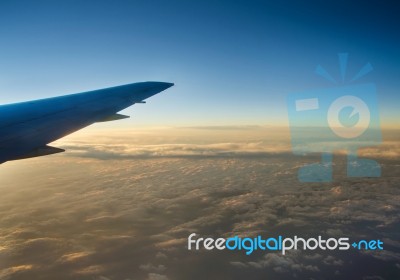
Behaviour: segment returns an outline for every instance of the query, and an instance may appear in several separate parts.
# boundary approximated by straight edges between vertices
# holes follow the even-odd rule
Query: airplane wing
[[[0,106],[0,163],[12,160],[34,157],[63,152],[64,150],[46,145],[54,141],[94,123],[121,119],[129,117],[116,113],[136,103],[145,103],[144,100],[172,86],[174,83],[154,82],[141,82],[76,94],[57,97]]]

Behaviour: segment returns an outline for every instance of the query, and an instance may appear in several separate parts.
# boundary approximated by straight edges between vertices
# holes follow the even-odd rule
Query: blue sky
[[[0,1],[0,103],[8,103],[84,91],[126,83],[152,80],[174,82],[175,87],[150,99],[147,105],[134,106],[126,111],[133,118],[119,125],[225,125],[264,124],[287,125],[286,95],[292,92],[333,86],[313,72],[319,63],[335,77],[339,77],[338,52],[349,52],[349,77],[369,61],[375,70],[357,82],[373,82],[377,84],[382,125],[394,124],[400,117],[398,110],[400,81],[400,48],[398,7],[383,6],[379,1],[352,3],[337,1],[329,3],[286,1],[273,4],[266,1],[40,1]]]

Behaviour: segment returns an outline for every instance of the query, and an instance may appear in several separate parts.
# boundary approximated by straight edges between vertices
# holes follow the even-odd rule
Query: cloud
[[[166,269],[166,267],[165,266],[160,264],[161,265],[154,265],[150,263],[146,264],[143,264],[139,266],[139,268],[145,271],[148,271],[160,273],[165,271]]]
[[[335,181],[331,183],[302,184],[297,181],[297,169],[306,162],[317,158],[295,156],[284,152],[286,143],[277,146],[277,153],[272,151],[266,156],[237,156],[241,154],[258,154],[269,145],[255,133],[248,139],[221,139],[219,143],[204,136],[194,144],[185,142],[183,128],[181,138],[183,144],[160,143],[169,141],[155,139],[156,131],[142,136],[152,140],[147,144],[142,142],[130,143],[123,137],[112,144],[110,137],[98,138],[98,142],[86,137],[68,143],[74,156],[58,156],[8,163],[0,169],[1,190],[0,203],[0,271],[10,279],[113,279],[214,279],[241,279],[248,277],[263,279],[267,275],[273,279],[291,279],[328,278],[339,272],[341,278],[352,277],[360,279],[366,275],[377,275],[390,280],[385,272],[388,267],[399,273],[398,219],[400,195],[399,189],[398,160],[387,160],[382,163],[383,174],[382,178],[346,178],[346,159],[339,157],[335,162]],[[212,251],[187,251],[187,237],[192,231],[203,237],[257,236],[314,236],[382,239],[385,243],[385,250],[377,253],[322,251],[301,251],[283,256],[276,252],[255,252],[248,257],[244,252]],[[216,156],[185,156],[190,153],[199,155],[205,151]],[[208,129],[197,129],[199,134],[208,133]],[[100,161],[98,154],[102,154],[107,160]],[[229,151],[235,156],[221,156]],[[142,158],[131,154],[148,155]]]
[[[33,265],[29,264],[24,264],[26,265],[21,265],[15,266],[0,270],[0,278],[3,279],[10,279],[10,277],[16,276],[15,277],[22,272],[26,272],[32,269],[33,267]]]
[[[386,279],[380,276],[375,275],[371,275],[369,276],[365,276],[361,279],[364,280],[384,280]]]
[[[395,261],[399,262],[400,260],[400,254],[396,251],[391,251],[385,250],[383,251],[363,251],[362,253],[366,255],[368,255],[374,258],[385,261]]]
[[[59,261],[64,263],[67,262],[74,262],[81,261],[83,257],[84,258],[88,257],[91,254],[88,252],[78,252],[74,253],[71,253],[63,255],[59,260]]]
[[[267,267],[272,268],[275,272],[282,273],[300,272],[306,270],[306,271],[319,272],[320,270],[316,265],[306,264],[302,263],[301,258],[298,254],[285,255],[281,255],[276,253],[268,253],[261,259],[257,261],[247,262],[244,267],[252,267],[257,269],[261,269]],[[234,265],[238,266],[238,263],[234,263]]]
[[[70,136],[65,139],[59,140],[55,145],[67,150],[66,155],[78,157],[102,159],[124,159],[147,158],[176,157],[180,158],[187,157],[191,158],[202,157],[262,157],[274,155],[290,156],[292,152],[289,132],[287,128],[255,126],[239,126],[217,127],[182,127],[174,128],[142,129],[138,131],[114,131],[110,132],[100,131],[89,133],[83,133],[76,136]],[[386,140],[381,144],[362,142],[352,142],[353,147],[359,148],[359,156],[378,159],[397,159],[400,155],[399,133],[389,131],[384,134],[388,135]],[[325,143],[322,137],[308,139],[299,151],[314,150],[324,150],[328,147],[336,147],[334,152],[343,155],[347,154],[341,141]]]
[[[89,275],[98,274],[102,272],[104,270],[103,267],[102,267],[98,265],[93,265],[80,269],[79,269],[75,271],[76,274]]]
[[[155,273],[149,273],[148,276],[148,280],[169,280],[169,278],[167,276]]]
[[[153,145],[111,145],[113,144],[102,145],[80,144],[60,146],[64,149],[68,150],[67,156],[84,157],[103,159],[124,159],[147,158],[177,157],[182,158],[186,157],[190,158],[197,157],[216,157],[249,156],[267,156],[273,154],[277,154],[290,151],[288,147],[268,147],[259,142],[254,143],[220,143],[200,145],[198,144],[175,144]]]

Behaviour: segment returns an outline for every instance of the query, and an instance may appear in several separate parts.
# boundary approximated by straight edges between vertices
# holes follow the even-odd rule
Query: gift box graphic
[[[289,94],[287,99],[287,103],[292,149],[293,153],[299,155],[305,155],[316,153],[321,153],[321,162],[307,165],[300,168],[298,172],[298,177],[301,182],[332,182],[333,167],[332,162],[334,151],[345,151],[347,155],[347,177],[379,177],[381,173],[380,165],[375,160],[358,158],[357,153],[359,148],[379,145],[382,141],[379,119],[376,86],[372,83],[367,84],[361,84],[318,89]],[[347,58],[347,54],[339,54],[342,78],[344,80]],[[356,80],[373,69],[369,63],[351,80]],[[318,66],[316,72],[331,81],[336,82],[322,67]]]

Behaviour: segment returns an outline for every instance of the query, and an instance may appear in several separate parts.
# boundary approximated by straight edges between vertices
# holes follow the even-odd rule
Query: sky
[[[397,109],[399,104],[400,42],[397,29],[399,8],[382,1],[356,2],[343,1],[295,3],[299,1],[280,1],[276,4],[265,1],[39,1],[6,1],[0,2],[0,103],[10,103],[90,90],[127,83],[152,80],[174,82],[174,87],[150,99],[147,105],[137,105],[125,111],[132,119],[119,122],[118,127],[140,126],[245,125],[254,124],[287,126],[286,96],[291,93],[313,89],[341,86],[341,82],[335,85],[313,73],[317,65],[323,66],[335,79],[339,80],[338,53],[349,53],[348,75],[343,85],[354,85],[358,83],[376,83],[382,126],[397,126],[400,115]],[[369,61],[375,70],[356,82],[348,81]],[[110,129],[116,123],[101,125]]]

